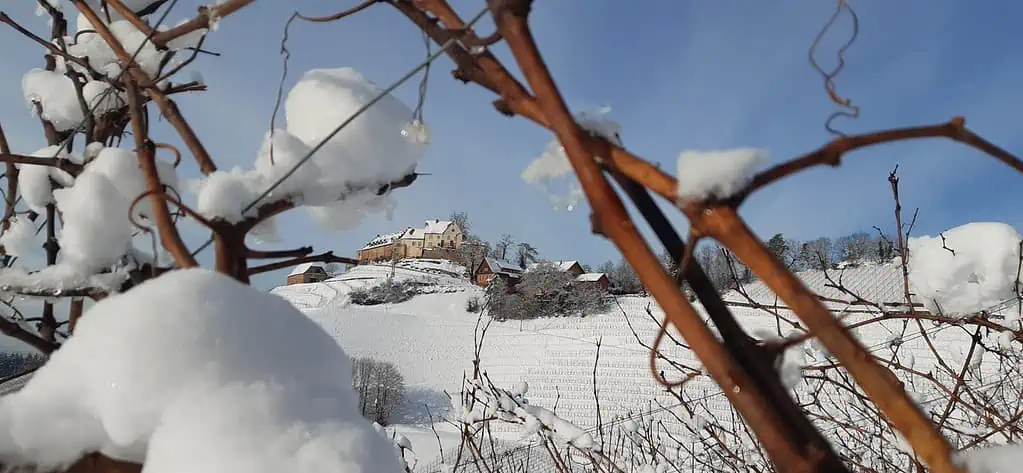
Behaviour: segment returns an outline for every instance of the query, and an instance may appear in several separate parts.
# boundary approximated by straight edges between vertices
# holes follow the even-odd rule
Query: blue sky
[[[607,0],[535,1],[532,22],[543,53],[571,107],[578,109],[610,106],[629,148],[674,174],[676,157],[681,150],[753,146],[769,149],[774,162],[807,152],[830,139],[822,124],[834,108],[806,57],[812,38],[833,11],[833,2],[794,0],[763,2],[652,1],[639,3]],[[847,132],[938,122],[963,114],[971,128],[1018,155],[1023,148],[1015,106],[1023,102],[1023,70],[1017,58],[1023,34],[1012,21],[1023,13],[1021,3],[905,0],[900,2],[852,1],[861,19],[859,39],[847,54],[847,68],[837,80],[839,91],[863,108],[859,120],[837,122]],[[370,237],[461,210],[470,214],[476,234],[495,241],[504,232],[535,245],[545,257],[597,263],[619,257],[613,245],[589,233],[588,208],[554,212],[545,194],[518,178],[522,170],[543,148],[552,135],[521,118],[506,118],[493,111],[489,92],[450,79],[451,62],[442,57],[432,71],[425,112],[433,141],[418,170],[433,174],[396,193],[398,205],[393,221],[374,216],[352,232],[319,231],[300,211],[279,220],[285,247],[307,245],[349,256]],[[916,233],[929,235],[969,221],[998,220],[1023,228],[1018,175],[987,157],[954,142],[932,140],[875,148],[850,155],[842,168],[814,169],[757,194],[741,212],[765,239],[778,231],[798,240],[894,226],[887,173],[899,163],[905,208],[921,207]],[[269,121],[281,68],[279,44],[284,22],[295,7],[307,14],[326,14],[356,4],[352,1],[262,1],[223,21],[205,45],[223,56],[203,58],[192,68],[201,71],[211,91],[178,98],[178,102],[221,168],[251,165]],[[352,66],[384,86],[419,62],[424,53],[419,31],[391,7],[380,4],[356,16],[330,24],[296,23],[292,30],[289,86],[308,68]],[[20,78],[28,69],[42,65],[40,51],[6,27],[0,30],[0,117],[17,151],[30,152],[42,145],[41,131],[20,98]],[[833,65],[838,44],[849,36],[849,18],[843,16],[819,50],[825,68]],[[35,18],[33,2],[25,0],[2,8],[41,35],[48,31],[43,19]],[[199,2],[181,0],[171,19],[172,24],[192,14]],[[452,3],[467,18],[483,5],[482,0],[461,0]],[[410,106],[415,102],[416,80],[395,93]],[[262,288],[284,281],[280,272],[257,279]],[[157,127],[158,140],[177,142],[172,130]],[[201,242],[201,235],[189,230],[188,241]],[[511,65],[504,46],[494,50]],[[481,31],[493,28],[485,19]]]

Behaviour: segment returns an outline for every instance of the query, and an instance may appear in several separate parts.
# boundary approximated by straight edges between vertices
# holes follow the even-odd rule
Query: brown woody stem
[[[202,173],[207,175],[217,170],[209,154],[188,122],[184,119],[175,103],[152,82],[152,78],[148,77],[132,60],[132,56],[128,53],[106,25],[84,0],[72,0],[81,13],[92,23],[97,32],[111,48],[138,86],[144,89],[149,97],[160,109],[163,115],[179,134],[193,155],[199,166]],[[222,8],[239,2],[235,0],[213,8]]]
[[[134,84],[128,81],[128,96],[129,106],[132,117],[133,134],[136,142],[136,150],[141,170],[146,182],[148,191],[152,193],[149,197],[160,240],[165,249],[170,253],[180,267],[187,268],[199,266],[185,245],[176,227],[163,194],[163,185],[160,180],[156,165],[155,148],[143,126],[143,113],[139,94]]]
[[[8,152],[0,149],[0,161],[10,164],[25,164],[56,167],[76,177],[81,172],[83,165],[64,159],[44,157],[27,156],[16,154],[11,154]]]
[[[5,168],[7,182],[6,189],[6,196],[5,208],[2,223],[2,230],[7,231],[10,226],[10,220],[14,215],[16,208],[16,193],[17,195],[19,169],[12,161],[5,161]],[[0,125],[0,155],[7,155],[10,151],[9,144],[1,123]]]
[[[536,99],[562,145],[599,220],[602,231],[614,242],[628,262],[635,268],[640,278],[714,378],[727,396],[750,424],[776,465],[783,471],[816,471],[823,452],[803,452],[788,439],[782,421],[750,380],[745,370],[739,366],[713,335],[661,265],[657,257],[646,244],[628,216],[623,205],[605,178],[587,143],[586,135],[572,117],[537,49],[524,17],[505,9],[496,9],[494,14],[498,29],[507,41],[516,60],[536,95]],[[838,471],[845,469],[838,463]]]
[[[248,5],[256,0],[229,0],[211,7],[203,6],[199,7],[198,15],[193,19],[187,22],[156,34],[152,37],[152,41],[159,46],[165,46],[167,42],[198,30],[205,28],[209,28],[211,23],[217,21],[221,18],[227,16]]]
[[[962,473],[963,471],[951,461],[952,448],[929,419],[909,397],[899,381],[892,372],[880,366],[863,346],[797,278],[792,274],[750,230],[730,206],[711,207],[692,220],[694,226],[732,250],[736,256],[764,281],[767,286],[785,302],[819,340],[842,364],[871,399],[903,435],[916,452],[935,473]]]
[[[311,262],[335,263],[358,264],[357,260],[351,258],[335,256],[332,252],[327,252],[316,255],[312,255],[295,258],[284,261],[256,266],[248,268],[248,274],[253,275],[276,270],[292,267],[301,264]]]
[[[247,252],[247,258],[252,259],[265,259],[288,258],[294,258],[308,256],[313,252],[313,247],[307,246],[291,250],[267,251],[248,249]]]
[[[805,155],[775,166],[756,175],[750,185],[743,191],[741,198],[747,197],[754,192],[785,177],[818,165],[838,166],[846,153],[865,147],[886,143],[916,139],[943,137],[966,144],[991,156],[1019,172],[1023,173],[1023,161],[964,127],[966,121],[961,117],[955,117],[951,121],[941,124],[885,130],[859,135],[841,137],[812,152]]]

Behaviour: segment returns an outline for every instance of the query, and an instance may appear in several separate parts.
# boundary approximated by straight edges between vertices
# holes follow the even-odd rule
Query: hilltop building
[[[455,250],[461,247],[463,236],[462,231],[455,222],[451,221],[434,219],[425,221],[425,226],[416,228],[410,227],[400,232],[384,235],[378,235],[371,240],[362,248],[357,251],[356,258],[362,263],[410,258],[454,259]]]

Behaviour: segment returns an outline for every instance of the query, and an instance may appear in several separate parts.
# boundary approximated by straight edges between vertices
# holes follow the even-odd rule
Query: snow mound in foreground
[[[44,469],[68,465],[87,452],[98,451],[116,459],[144,463],[146,473],[183,472],[401,472],[397,451],[358,414],[352,387],[349,358],[330,336],[282,298],[264,293],[206,269],[190,269],[171,272],[124,293],[106,298],[90,308],[76,328],[76,332],[20,392],[0,399],[0,464],[13,465],[32,464]]]
[[[1018,276],[1020,260],[1020,234],[1010,225],[994,222],[973,222],[953,228],[937,236],[912,238],[908,241],[910,281],[913,290],[931,312],[950,314],[971,314],[990,308],[1014,297],[1014,286]]]

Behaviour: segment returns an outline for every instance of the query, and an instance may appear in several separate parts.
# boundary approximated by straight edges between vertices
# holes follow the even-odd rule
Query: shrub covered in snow
[[[349,297],[352,304],[361,305],[376,305],[388,303],[396,303],[405,302],[421,292],[422,288],[429,284],[422,282],[409,279],[401,280],[396,280],[388,278],[375,285],[365,288],[357,288],[349,293]]]
[[[578,284],[572,274],[559,270],[549,263],[541,263],[537,268],[524,274],[520,282],[510,290],[504,280],[496,279],[488,286],[487,299],[489,314],[499,320],[506,319],[527,319],[560,316],[585,315],[605,309],[606,301],[603,291],[597,287],[590,285]]]
[[[360,412],[367,419],[381,425],[388,425],[396,411],[405,402],[405,388],[404,379],[397,366],[391,363],[366,357],[352,359],[352,370],[353,388],[357,397]]]

